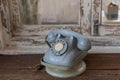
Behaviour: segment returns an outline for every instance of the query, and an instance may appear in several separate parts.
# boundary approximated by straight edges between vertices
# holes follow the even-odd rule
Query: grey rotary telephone
[[[82,35],[76,32],[75,32],[68,30],[54,30],[52,31],[51,31],[48,35],[46,40],[50,46],[50,48],[46,51],[44,56],[42,60],[41,61],[42,64],[46,66],[46,69],[47,73],[48,73],[53,76],[58,77],[65,78],[75,76],[82,73],[85,70],[86,66],[83,60],[83,58],[87,55],[87,51],[91,48],[91,44],[89,39]]]

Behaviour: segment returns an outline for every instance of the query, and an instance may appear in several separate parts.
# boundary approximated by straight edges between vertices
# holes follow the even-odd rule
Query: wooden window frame
[[[18,0],[5,0],[8,1],[8,6],[7,6],[10,10],[9,9],[8,15],[10,15],[10,20],[6,21],[10,23],[10,27],[9,25],[6,29],[1,23],[0,31],[3,33],[0,35],[0,39],[2,43],[2,49],[0,52],[3,51],[4,51],[4,54],[39,54],[44,52],[48,47],[45,43],[44,41],[45,35],[47,35],[50,30],[57,29],[69,29],[80,33],[87,36],[91,39],[92,45],[92,49],[88,52],[93,53],[119,53],[120,51],[120,47],[117,45],[113,45],[113,44],[118,42],[113,42],[112,44],[113,39],[109,36],[102,36],[98,35],[96,36],[94,35],[96,31],[95,30],[94,22],[95,20],[99,20],[100,23],[100,18],[101,12],[100,14],[101,6],[101,0],[80,0],[80,8],[79,13],[80,17],[79,26],[77,25],[40,25],[29,25],[29,28],[28,25],[22,25],[20,19],[18,8],[16,4]],[[45,31],[43,30],[46,30],[45,33],[43,33],[40,37],[41,32],[37,30]],[[116,41],[120,40],[116,37],[114,39],[118,39]],[[110,44],[105,42],[107,42],[107,41],[111,42]],[[2,22],[2,18],[0,16],[0,18]]]

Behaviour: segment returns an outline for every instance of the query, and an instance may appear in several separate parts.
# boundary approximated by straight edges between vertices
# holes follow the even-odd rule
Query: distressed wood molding
[[[99,36],[99,29],[99,25],[101,21],[101,12],[100,14],[101,10],[101,5],[102,1],[101,3],[102,0],[92,0],[92,14],[91,27],[91,33],[94,37],[94,35]],[[95,22],[98,21],[98,25],[97,23],[98,26],[95,26]]]
[[[8,0],[0,0],[0,37],[2,50],[4,48],[5,50],[6,44],[9,40],[11,35],[11,31],[10,20],[10,16],[9,9]]]
[[[91,24],[92,16],[91,18],[92,14],[92,0],[80,0],[80,16],[81,14],[80,21],[81,29],[81,33],[88,36],[89,35],[90,37],[91,33]]]
[[[11,26],[11,31],[12,31],[12,33],[16,30],[17,27],[21,27],[22,26],[22,23],[21,23],[21,16],[20,17],[19,0],[8,0],[8,4],[9,4],[9,16],[10,16],[10,22],[11,24],[10,25]],[[13,34],[12,35],[13,35]]]
[[[20,4],[21,3],[20,0],[0,0],[0,13],[1,18],[0,25],[0,47],[3,48],[4,46],[4,54],[31,54],[36,53],[34,54],[44,53],[44,51],[48,49],[48,47],[45,42],[45,38],[47,34],[48,34],[50,30],[59,29],[67,29],[75,31],[87,36],[91,39],[92,44],[92,48],[90,52],[91,53],[96,53],[100,52],[106,53],[110,53],[110,50],[112,53],[116,53],[120,52],[119,45],[120,47],[119,35],[120,37],[120,30],[119,26],[107,25],[101,25],[101,12],[102,0],[80,0],[78,1],[79,5],[78,16],[79,14],[78,24],[41,24],[41,22],[40,21],[39,25],[26,25],[21,21]],[[95,19],[96,21],[97,19],[100,24],[97,28],[95,28],[94,23]],[[95,32],[100,33],[96,36],[94,36]],[[60,19],[62,17],[57,17],[57,19],[55,18],[54,20]],[[69,4],[69,6],[70,6],[75,4]],[[68,9],[63,9],[63,11],[64,11]],[[54,17],[58,15],[57,13]],[[29,14],[32,15],[33,17],[33,14]],[[34,1],[36,2],[38,0]],[[42,13],[40,12],[39,12],[40,14]],[[68,5],[67,7],[69,8]],[[69,0],[68,1],[69,3]],[[96,31],[97,30],[99,31]]]
[[[3,35],[2,28],[1,15],[0,17],[0,50],[2,50],[4,45],[3,39]]]

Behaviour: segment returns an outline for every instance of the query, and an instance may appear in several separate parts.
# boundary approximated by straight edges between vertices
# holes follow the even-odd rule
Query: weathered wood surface
[[[28,25],[32,24],[30,25],[34,24],[38,24],[37,17],[38,7],[37,9],[38,1],[40,0],[19,0],[19,3],[20,9],[19,9],[22,23],[25,24],[30,24]]]
[[[115,36],[113,35],[118,36],[120,36],[120,30],[119,29],[120,25],[116,23],[114,25],[113,23],[111,24],[107,23],[109,24],[104,24],[104,22],[102,23],[101,21],[99,28],[99,35],[102,36]],[[108,0],[102,0],[102,4],[101,9],[102,7],[101,11],[99,13],[101,14],[101,17],[101,18],[98,18],[102,20],[102,18],[104,18],[104,16],[102,16],[103,15],[105,14],[101,12],[103,11],[102,10],[104,10],[105,2]],[[120,4],[120,0],[115,0],[113,1],[117,2],[118,6]]]
[[[45,42],[45,38],[49,31],[53,29],[68,29],[80,32],[80,28],[79,25],[70,25],[70,28],[69,25],[60,25],[62,26],[57,25],[53,27],[52,24],[50,28],[50,26],[46,27],[48,25],[40,27],[42,26],[41,25],[35,26],[30,26],[32,27],[28,26],[22,26],[25,24],[21,24],[20,9],[19,4],[19,0],[9,0],[11,1],[5,0],[1,0],[0,8],[1,14],[1,19],[2,23],[0,23],[4,26],[2,26],[2,30],[4,35],[0,37],[5,37],[5,41],[4,39],[5,45],[5,50],[8,49],[12,49],[12,50],[14,49],[16,53],[16,48],[22,51],[23,49],[23,51],[27,49],[28,51],[31,48],[37,50],[34,48],[38,48],[37,49],[41,47],[42,48],[44,47],[42,46],[41,46],[43,42],[44,40]],[[75,28],[73,27],[77,26],[77,28]],[[43,52],[46,48],[45,49],[41,51]],[[69,28],[66,28],[67,27]],[[14,36],[16,37],[13,37]]]
[[[31,11],[29,15],[27,16],[31,15],[32,19],[29,20],[32,20],[37,17],[32,17],[37,13],[33,14],[34,10],[37,11],[35,8],[40,7],[38,6],[34,7],[38,0],[35,0],[33,5],[32,2],[32,0],[21,0],[27,2],[26,4],[25,2],[23,7],[19,4],[22,3],[20,0],[0,0],[0,12],[1,18],[2,30],[4,35],[0,36],[1,37],[0,41],[4,36],[4,42],[5,50],[15,50],[14,52],[16,52],[16,50],[21,51],[25,51],[26,50],[30,52],[29,50],[31,49],[35,51],[36,49],[39,53],[39,50],[37,49],[43,50],[40,52],[42,52],[49,47],[46,46],[45,39],[46,35],[48,34],[50,30],[57,29],[67,29],[72,30],[78,32],[82,34],[90,37],[92,44],[92,46],[98,46],[102,47],[102,45],[104,50],[104,47],[111,47],[111,46],[118,49],[117,52],[119,52],[120,41],[119,40],[120,33],[120,29],[118,25],[115,26],[111,25],[106,26],[106,25],[100,25],[97,27],[98,31],[94,31],[96,30],[94,26],[94,20],[99,20],[100,24],[101,24],[101,1],[103,0],[77,0],[73,2],[74,1],[69,0],[65,1],[66,3],[60,5],[63,5],[67,7],[62,11],[65,12],[65,16],[70,12],[71,12],[71,14],[69,14],[69,16],[74,14],[71,11],[75,11],[75,16],[73,16],[71,20],[72,20],[79,23],[77,24],[62,24],[38,25],[24,25],[21,21],[21,13],[24,12],[24,9],[21,9],[26,5],[29,7],[34,6],[28,11]],[[56,10],[56,13],[54,13],[54,18],[55,16],[64,15],[62,14],[57,14],[61,8],[59,10],[58,5],[55,6],[57,6],[55,10]],[[52,6],[50,7],[51,9],[54,5],[52,5],[51,1],[48,3],[44,3],[46,4],[48,4]],[[95,32],[99,33],[98,36],[94,37],[92,36],[96,33]],[[57,19],[59,19],[60,18],[62,22],[62,20],[60,16],[59,18],[58,16],[55,22],[59,22]],[[46,9],[45,7],[44,8],[45,10],[39,9],[40,11],[42,10],[43,12],[42,11],[42,15],[44,12]],[[49,12],[48,10],[48,14],[52,14],[54,12]],[[69,19],[63,19],[66,21]],[[77,14],[77,9],[79,9],[78,12]],[[3,47],[3,43],[0,42],[2,44]],[[45,5],[41,5],[44,6],[47,6]],[[57,4],[57,2],[54,3]],[[75,4],[72,3],[76,2],[75,3]],[[74,6],[73,7],[73,8],[70,7]],[[53,10],[55,8],[54,6]],[[27,12],[23,13],[26,14],[26,13]],[[49,20],[48,18],[47,22]],[[44,47],[44,49],[41,48]],[[43,0],[43,4],[44,2]],[[61,0],[60,2],[62,2]],[[60,12],[62,12],[61,10]],[[44,14],[43,16],[45,16]],[[76,17],[77,15],[77,19]],[[30,4],[27,4],[28,3]],[[67,8],[69,9],[66,9]],[[74,8],[76,9],[73,9]],[[69,11],[66,11],[67,10]],[[41,19],[41,16],[40,17]],[[67,18],[69,17],[66,17]],[[97,50],[96,51],[97,53]]]
[[[120,36],[120,26],[116,25],[102,25],[104,26],[99,26],[99,32],[101,36]]]
[[[46,70],[38,71],[34,69],[16,69],[18,70],[14,69],[12,69],[7,71],[1,70],[0,71],[1,71],[0,78],[4,80],[9,80],[7,79],[12,80],[61,80],[61,78],[56,78],[49,75],[44,71]],[[70,78],[62,79],[63,80],[119,80],[120,78],[120,70],[85,70],[87,71],[80,76]]]
[[[39,0],[38,5],[38,12],[41,17],[38,18],[41,18],[41,23],[45,24],[49,23],[47,24],[51,23],[49,24],[78,24],[80,14],[79,16],[79,14],[80,6],[79,8],[80,4],[79,5],[80,1],[81,0],[45,0],[47,1],[43,0]]]
[[[2,26],[8,30],[9,32],[11,30],[10,25],[11,25],[10,22],[10,15],[9,8],[9,4],[8,0],[0,0],[0,13]]]
[[[46,73],[44,68],[41,70],[37,70],[35,66],[38,64],[39,64],[40,60],[41,59],[43,55],[22,55],[12,56],[8,56],[0,55],[0,79],[3,80],[34,80],[61,80],[60,78],[56,78],[51,76]],[[64,79],[62,80],[119,80],[120,78],[120,58],[119,60],[120,55],[114,54],[116,55],[111,54],[113,55],[89,55],[84,59],[87,65],[87,69],[82,75],[75,77]]]
[[[104,36],[102,37],[92,37],[90,38],[91,40],[92,45],[95,46],[105,46],[103,47],[108,46],[115,46],[113,47],[118,46],[120,46],[120,37],[118,36],[110,36],[106,37]]]
[[[44,34],[45,35],[47,35],[51,30],[60,29],[66,29],[75,31],[80,33],[81,29],[79,26],[80,25],[40,25],[42,26],[38,25],[26,25],[19,27],[14,33],[15,35],[13,36],[39,36],[39,38],[42,34],[45,38]],[[75,27],[77,28],[74,28]]]
[[[0,42],[1,40],[0,44],[1,43],[0,47],[1,45],[2,49],[4,48],[6,43],[9,41],[9,37],[11,36],[11,28],[10,24],[11,26],[10,20],[9,7],[9,5],[8,0],[0,0]]]
[[[22,19],[22,22],[25,24],[42,24],[40,23],[45,24],[78,24],[79,16],[79,9],[80,7],[79,8],[80,3],[79,5],[80,0],[74,0],[76,1],[72,0],[33,0],[35,1],[31,0],[20,0],[20,11]]]
[[[10,0],[6,1],[9,3],[9,12],[11,27],[10,25],[12,33],[16,30],[16,28],[21,26],[22,25],[21,21],[20,10],[19,4],[19,0]],[[28,0],[28,1],[29,1],[30,0]]]
[[[2,48],[2,41],[3,43],[2,38],[3,40],[2,33],[3,35],[2,30],[2,26],[1,19],[1,15],[0,18],[0,51]]]
[[[91,30],[91,34],[94,36],[99,36],[99,26],[96,26],[95,25],[96,21],[98,21],[98,24],[97,25],[99,25],[100,21],[101,22],[100,18],[101,20],[101,16],[99,15],[101,15],[100,10],[101,12],[101,0],[92,0],[92,18],[91,25],[92,23]]]
[[[88,36],[92,35],[91,34],[91,24],[92,16],[91,18],[92,14],[91,15],[92,11],[92,0],[80,0],[80,19],[81,33]]]

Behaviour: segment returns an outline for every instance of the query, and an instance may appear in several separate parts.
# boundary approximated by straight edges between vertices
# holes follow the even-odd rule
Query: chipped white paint
[[[100,21],[100,19],[101,15],[100,17],[101,13],[100,15],[101,7],[101,0],[92,0],[92,16],[91,25],[92,23],[91,30],[91,34],[93,35],[97,34],[99,32],[97,31],[96,30],[97,29],[99,28],[97,26],[96,29],[95,28],[94,24],[95,25],[94,21],[95,22],[97,19],[100,24],[101,19]],[[97,32],[96,34],[95,32],[96,32]],[[99,35],[100,34],[98,34],[98,35]]]
[[[102,36],[120,36],[120,27],[118,26],[99,26],[99,34]]]
[[[9,4],[7,0],[1,0],[0,10],[2,11],[0,11],[1,15],[1,23],[3,27],[7,29],[7,31],[10,31],[10,24],[11,26],[10,21],[10,17],[9,8]]]
[[[0,0],[1,4],[0,5],[0,14],[1,12],[0,17],[0,27],[1,31],[0,32],[0,37],[2,49],[4,49],[6,47],[6,43],[9,41],[11,34],[11,28],[10,25],[11,25],[10,21],[11,23],[10,18],[9,5],[9,4],[8,0]]]
[[[10,24],[12,33],[14,32],[15,29],[16,31],[16,27],[20,27],[21,25],[21,20],[20,13],[19,4],[19,0],[10,0],[8,1],[9,5],[9,9],[10,15],[10,20],[11,26]]]
[[[73,25],[75,24],[63,25],[65,24],[57,25],[59,24],[53,25],[54,24],[48,25],[27,25],[21,24],[20,19],[19,3],[18,1],[20,0],[10,0],[12,1],[4,0],[0,0],[2,1],[6,1],[9,3],[9,7],[7,12],[6,10],[4,14],[3,18],[4,17],[8,16],[7,22],[11,24],[9,26],[6,22],[6,27],[3,25],[0,30],[2,30],[3,31],[0,37],[1,37],[0,40],[1,42],[3,38],[3,36],[7,36],[9,38],[5,39],[4,38],[5,45],[4,54],[37,54],[44,53],[44,51],[48,49],[48,45],[45,42],[45,38],[49,31],[55,29],[69,29],[83,34],[90,37],[91,41],[93,46],[91,50],[90,49],[90,53],[94,53],[98,52],[103,53],[109,53],[107,52],[115,53],[113,52],[119,53],[120,51],[120,47],[119,49],[120,43],[120,30],[119,26],[108,26],[102,25],[98,27],[99,33],[99,35],[95,37],[92,36],[94,33],[94,29],[93,24],[94,26],[94,20],[99,20],[100,23],[101,19],[101,0],[80,0],[76,1],[72,0],[69,0],[73,2],[70,2],[70,5],[73,6],[79,3],[81,4],[78,6],[80,9],[80,11],[78,10],[79,19],[77,18],[76,18],[78,22],[80,25],[77,24]],[[0,51],[0,53],[3,53],[3,51]],[[12,35],[11,37],[11,33],[13,33]],[[4,11],[4,6],[3,9]],[[52,15],[55,16],[57,15]],[[11,17],[13,18],[8,18]],[[65,10],[67,10],[66,8]],[[112,34],[112,38],[111,36]],[[117,34],[117,38],[116,36]],[[3,43],[2,45],[4,45]],[[92,35],[91,34],[92,32]],[[2,35],[3,34],[5,35]]]
[[[19,9],[20,13],[19,13],[21,16],[22,23],[26,24],[30,24],[28,25],[33,24],[38,24],[37,17],[38,8],[37,7],[38,1],[41,1],[39,0],[19,0],[19,4],[20,8],[19,7],[20,11]]]
[[[117,47],[113,46],[106,46],[108,47],[104,46],[93,46],[91,50],[88,52],[91,54],[104,54],[102,53],[107,54],[115,54],[113,53],[117,54],[115,53],[120,54],[120,46],[115,46]]]
[[[81,16],[81,20],[80,18],[81,24],[82,29],[81,27],[82,30],[80,31],[85,35],[90,35],[91,33],[91,18],[92,14],[91,16],[92,12],[91,10],[93,9],[91,8],[92,6],[91,0],[81,0],[80,8]]]
[[[100,37],[90,37],[91,42],[93,46],[107,46],[105,47],[110,46],[112,46],[117,47],[115,46],[120,46],[120,37],[118,36],[100,36],[102,37],[98,36]]]
[[[3,35],[2,29],[1,16],[0,17],[0,50],[4,48]]]

